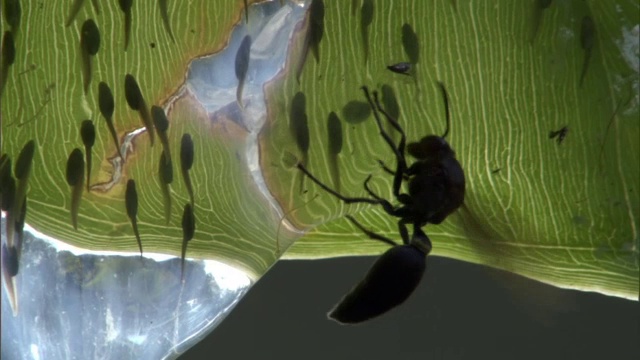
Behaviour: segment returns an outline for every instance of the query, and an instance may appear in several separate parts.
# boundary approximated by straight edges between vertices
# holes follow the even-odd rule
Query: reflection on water
[[[2,359],[79,359],[116,358],[157,359],[177,356],[204,336],[227,315],[251,285],[250,279],[240,271],[216,261],[188,261],[185,265],[185,281],[181,283],[180,258],[145,253],[144,259],[137,255],[125,256],[121,254],[86,251],[72,247],[27,228],[18,278],[19,314],[14,318],[5,291],[2,292]],[[5,218],[2,222],[2,236],[5,237]]]
[[[287,2],[282,7],[279,1],[266,2],[250,8],[250,19],[248,27],[244,24],[235,28],[232,33],[228,44],[224,51],[216,55],[194,60],[190,65],[185,87],[198,101],[208,113],[211,121],[221,118],[229,119],[247,131],[247,139],[245,156],[254,181],[262,193],[270,202],[276,212],[282,213],[277,203],[266,186],[259,163],[258,133],[266,120],[267,111],[264,97],[263,86],[285,68],[288,47],[296,26],[302,21],[310,1]],[[247,34],[252,38],[249,66],[242,96],[244,108],[242,110],[237,102],[236,90],[238,85],[235,70],[236,55],[243,39]]]
[[[219,54],[194,60],[190,65],[186,83],[187,88],[210,114],[210,118],[215,118],[215,113],[220,112],[251,133],[259,131],[266,118],[266,107],[264,101],[263,86],[284,68],[290,38],[295,27],[303,19],[306,7],[288,3],[282,7],[277,0],[257,6],[251,7],[249,26],[242,25],[234,28],[226,48]],[[235,71],[236,56],[242,40],[247,34],[252,38],[249,66],[243,92],[244,111],[241,111],[236,101],[236,91],[238,83]]]

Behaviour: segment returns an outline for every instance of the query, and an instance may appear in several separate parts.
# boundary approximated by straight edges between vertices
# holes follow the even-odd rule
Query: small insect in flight
[[[567,126],[563,126],[561,129],[554,131],[550,131],[549,133],[549,137],[550,139],[554,139],[554,137],[559,145],[563,142],[569,131],[569,129]]]
[[[463,170],[452,149],[445,139],[449,132],[450,124],[450,116],[448,96],[444,84],[438,83],[444,100],[447,126],[443,136],[431,135],[425,136],[419,142],[406,143],[406,134],[400,125],[380,104],[377,92],[373,92],[373,98],[366,87],[362,88],[373,113],[379,132],[396,157],[396,170],[390,172],[394,175],[392,192],[400,205],[395,205],[374,193],[369,186],[371,175],[363,183],[369,197],[347,197],[326,185],[308,171],[303,164],[298,163],[297,167],[315,183],[326,191],[348,204],[363,203],[382,206],[385,212],[392,216],[399,218],[398,225],[403,244],[399,245],[393,240],[378,234],[366,228],[350,215],[345,217],[371,239],[383,242],[392,246],[374,264],[364,279],[343,298],[329,314],[329,318],[343,324],[357,324],[383,314],[404,302],[416,288],[422,277],[426,268],[426,256],[430,253],[432,246],[430,239],[421,228],[428,224],[439,224],[463,204],[465,191],[465,178]],[[383,114],[386,119],[401,136],[397,146],[383,126],[379,113]],[[405,157],[405,150],[417,160],[409,166]],[[408,193],[401,192],[403,181],[408,181]],[[407,225],[412,226],[413,234],[409,236]]]

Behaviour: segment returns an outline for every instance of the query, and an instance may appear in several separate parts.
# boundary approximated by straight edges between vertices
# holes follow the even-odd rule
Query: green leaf
[[[249,171],[236,155],[243,152],[243,134],[234,128],[222,134],[206,124],[204,110],[187,95],[172,103],[168,135],[176,178],[171,185],[172,209],[169,225],[164,222],[163,199],[158,171],[162,144],[158,140],[151,148],[147,133],[136,137],[126,152],[126,164],[119,170],[120,159],[98,104],[98,85],[102,80],[111,88],[115,102],[114,123],[120,142],[126,141],[125,135],[143,126],[138,112],[131,110],[125,100],[125,74],[132,74],[139,85],[147,106],[164,105],[180,90],[189,64],[194,58],[219,51],[225,47],[230,30],[241,18],[242,3],[201,1],[187,5],[181,2],[170,2],[169,11],[173,33],[179,41],[174,44],[166,30],[156,1],[135,2],[131,9],[132,23],[129,46],[125,52],[125,17],[117,2],[104,3],[98,15],[89,2],[85,2],[69,28],[63,24],[72,5],[65,2],[22,2],[22,8],[32,10],[23,13],[20,27],[15,31],[16,59],[10,69],[2,99],[2,151],[14,158],[27,140],[36,139],[36,152],[28,196],[29,208],[27,222],[38,230],[74,245],[95,250],[133,251],[138,247],[125,209],[124,192],[127,179],[132,178],[137,182],[139,202],[138,222],[144,251],[180,255],[182,238],[181,213],[189,197],[180,175],[179,150],[182,133],[190,133],[195,144],[195,162],[190,172],[195,190],[195,213],[198,221],[196,235],[189,245],[189,256],[223,259],[255,275],[263,273],[275,258],[273,247],[274,227],[259,219],[267,218],[274,222],[269,205],[250,183]],[[70,150],[81,146],[80,127],[84,119],[93,119],[98,136],[93,147],[92,190],[84,193],[79,211],[77,232],[70,223],[71,191],[65,180],[65,163]],[[88,92],[84,95],[80,32],[81,27],[86,18],[93,18],[100,32],[101,42],[98,52],[92,58],[92,79]],[[2,31],[9,30],[4,22]]]
[[[536,36],[532,41],[536,10],[532,2],[464,2],[455,8],[448,2],[422,2],[396,3],[377,1],[368,35],[370,57],[366,60],[358,16],[352,16],[347,5],[327,4],[320,62],[307,60],[299,88],[293,79],[285,81],[284,90],[272,97],[270,105],[278,111],[265,132],[263,166],[286,207],[293,210],[319,193],[318,198],[292,213],[297,226],[311,230],[287,252],[288,259],[380,253],[386,246],[367,239],[342,216],[349,213],[380,234],[399,240],[396,221],[376,206],[346,206],[307,180],[307,195],[299,196],[296,170],[267,166],[292,153],[302,158],[287,128],[286,108],[296,90],[306,94],[311,139],[307,167],[327,184],[333,184],[326,123],[331,110],[340,113],[350,101],[364,101],[359,85],[379,88],[389,84],[399,102],[399,121],[412,142],[428,134],[442,134],[445,128],[444,109],[435,81],[442,81],[449,91],[453,125],[448,139],[467,173],[467,191],[464,207],[439,226],[427,225],[426,230],[433,241],[433,253],[500,268],[563,287],[595,291],[634,299],[638,297],[639,158],[640,130],[638,119],[638,5],[632,2],[555,2],[542,15]],[[393,166],[395,158],[381,138],[373,121],[354,123],[342,115],[345,142],[343,152],[338,156],[342,194],[365,197],[362,182],[371,173],[375,192],[391,199],[391,176],[380,169],[377,158]],[[414,67],[414,78],[385,71],[385,66],[415,58],[414,49],[405,54],[402,25],[412,26],[419,40],[419,61]],[[580,44],[581,19],[589,13],[596,25],[595,44],[583,85],[579,85],[585,53]],[[562,143],[549,138],[549,133],[565,126],[570,130]]]
[[[295,93],[305,93],[309,145],[307,165],[314,174],[332,185],[335,177],[328,153],[327,118],[334,110],[342,122],[344,145],[336,160],[341,193],[363,196],[362,181],[371,173],[373,190],[390,199],[391,178],[379,168],[378,158],[392,166],[394,159],[370,119],[349,122],[342,109],[351,101],[364,101],[360,85],[378,89],[387,84],[397,97],[400,121],[411,141],[444,131],[444,109],[435,81],[443,81],[450,95],[452,126],[448,140],[467,173],[466,205],[440,225],[425,227],[434,244],[433,253],[500,268],[557,285],[637,299],[638,291],[640,128],[638,120],[638,5],[631,0],[601,1],[556,0],[547,10],[535,10],[534,2],[504,1],[484,2],[368,1],[364,30],[358,8],[353,14],[351,1],[325,1],[323,32],[316,57],[308,56],[298,84],[295,74],[304,52],[305,27],[294,36],[286,69],[265,87],[268,109],[267,122],[259,134],[260,166],[269,192],[283,211],[274,211],[274,202],[257,187],[246,156],[249,132],[223,116],[212,121],[191,93],[180,91],[190,60],[224,49],[232,26],[244,17],[243,2],[216,1],[170,2],[168,12],[174,44],[155,1],[134,2],[130,44],[124,52],[125,17],[116,2],[104,2],[98,15],[87,1],[69,27],[64,25],[72,5],[67,2],[22,2],[22,16],[14,35],[16,54],[2,94],[2,151],[14,160],[25,143],[35,138],[36,150],[29,182],[27,222],[42,232],[87,249],[137,252],[137,245],[125,209],[124,192],[127,179],[136,179],[139,200],[138,223],[144,251],[180,255],[182,239],[181,210],[190,198],[179,170],[179,147],[183,133],[191,134],[195,147],[195,160],[190,175],[194,190],[195,236],[189,243],[187,256],[220,259],[259,277],[278,258],[276,238],[283,249],[301,235],[296,229],[309,231],[285,255],[292,258],[379,254],[385,246],[369,240],[343,218],[348,213],[379,233],[399,240],[395,220],[376,207],[342,204],[291,168],[291,162],[304,157],[291,134],[289,112]],[[120,174],[114,166],[120,159],[98,106],[98,82],[105,81],[115,96],[114,122],[121,142],[124,134],[143,127],[139,114],[128,107],[123,91],[126,73],[134,74],[148,106],[170,104],[168,137],[175,173],[170,189],[172,209],[169,225],[165,223],[164,198],[157,169],[163,145],[157,140],[152,148],[147,134],[135,136]],[[91,177],[92,191],[84,194],[79,209],[77,232],[70,223],[71,191],[65,179],[65,162],[71,150],[81,145],[80,124],[90,118],[96,127]],[[85,95],[80,36],[81,23],[93,17],[100,32],[100,48],[91,59],[92,80]],[[580,44],[580,21],[589,13],[595,25],[594,45],[582,87],[580,81],[585,52]],[[385,66],[417,58],[411,77],[388,72]],[[402,25],[411,25],[420,46],[403,48]],[[547,136],[565,125],[570,129],[561,145]],[[279,222],[284,211],[289,221]],[[6,20],[0,30],[11,28]]]

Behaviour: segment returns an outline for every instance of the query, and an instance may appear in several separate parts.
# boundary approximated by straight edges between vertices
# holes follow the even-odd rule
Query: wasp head
[[[429,135],[424,137],[418,142],[409,143],[407,146],[407,150],[410,155],[420,160],[437,160],[455,156],[454,152],[444,138],[436,135]]]

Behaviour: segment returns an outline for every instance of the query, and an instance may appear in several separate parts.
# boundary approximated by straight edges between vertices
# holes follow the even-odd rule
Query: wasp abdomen
[[[403,303],[417,287],[424,273],[426,266],[426,254],[413,245],[394,246],[385,252],[374,264],[364,279],[344,297],[328,315],[332,319],[340,323],[351,324],[362,322],[380,315]]]

